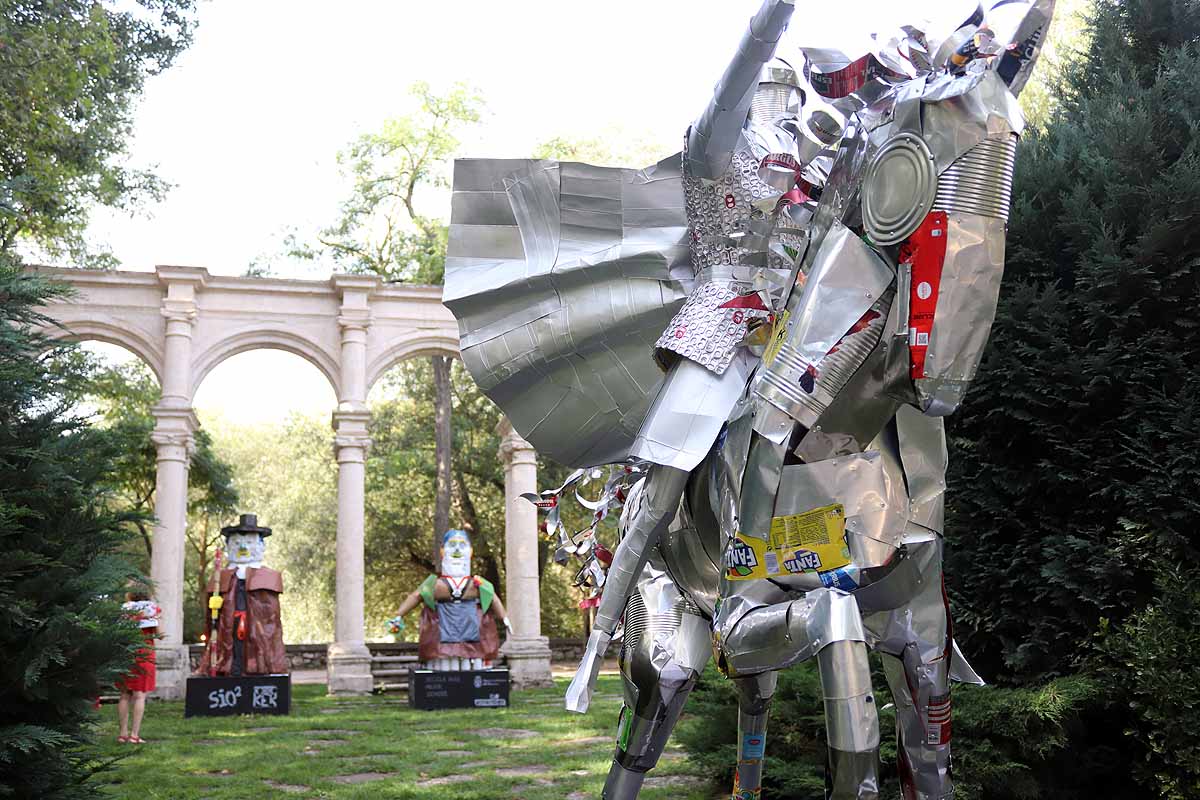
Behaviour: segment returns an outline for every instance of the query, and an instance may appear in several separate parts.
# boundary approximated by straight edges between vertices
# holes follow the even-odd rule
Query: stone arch
[[[391,345],[368,363],[366,377],[366,387],[369,392],[379,378],[394,366],[410,358],[422,356],[441,355],[455,358],[459,357],[458,338],[445,335],[431,334],[401,340]]]
[[[206,376],[218,365],[230,357],[256,349],[273,349],[291,353],[300,357],[312,364],[327,378],[337,398],[341,396],[340,370],[338,357],[328,352],[317,343],[294,332],[276,328],[257,328],[245,330],[219,340],[197,356],[193,364],[190,392],[193,397]]]
[[[127,323],[120,325],[100,319],[90,319],[61,322],[56,326],[50,326],[44,329],[45,334],[52,340],[81,342],[86,341],[99,341],[119,346],[136,356],[151,369],[158,384],[162,385],[163,353],[148,335]]]
[[[253,349],[277,349],[297,355],[314,365],[332,386],[339,405],[333,412],[333,454],[338,468],[338,497],[335,640],[328,649],[329,693],[361,694],[372,691],[372,657],[363,639],[364,505],[366,451],[370,444],[365,391],[396,363],[420,355],[458,356],[458,327],[435,287],[388,285],[373,276],[337,275],[323,281],[214,276],[201,267],[157,266],[154,273],[42,268],[36,272],[76,287],[78,301],[52,303],[46,310],[62,324],[48,323],[42,329],[50,339],[103,341],[125,348],[148,364],[162,387],[162,400],[155,408],[154,444],[157,462],[154,547],[151,572],[163,610],[157,654],[159,696],[182,697],[189,666],[182,639],[184,539],[189,455],[199,423],[191,407],[194,394],[210,371],[227,358]],[[529,445],[509,430],[500,454],[505,464],[507,573],[514,632],[505,648],[515,685],[522,685],[524,672],[548,680],[550,651],[540,633],[536,564],[536,511],[518,497],[536,490],[536,456]]]

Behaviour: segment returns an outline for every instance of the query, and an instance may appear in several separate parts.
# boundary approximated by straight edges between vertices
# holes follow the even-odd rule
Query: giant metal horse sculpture
[[[803,50],[798,68],[774,56],[794,9],[789,0],[765,0],[707,107],[688,131],[683,153],[642,171],[542,161],[459,161],[456,174],[445,302],[459,319],[463,359],[482,388],[536,447],[565,464],[633,462],[607,483],[595,517],[622,500],[621,542],[606,571],[597,559],[593,528],[575,535],[559,529],[560,555],[579,554],[601,599],[586,655],[567,695],[568,709],[586,711],[598,667],[622,619],[626,699],[605,797],[636,798],[715,643],[719,665],[739,686],[739,753],[733,796],[758,797],[768,710],[777,670],[815,656],[825,697],[830,798],[876,798],[879,733],[867,662],[868,647],[881,653],[897,708],[902,782],[907,798],[949,798],[950,678],[977,679],[954,649],[940,573],[946,452],[941,418],[957,409],[982,354],[998,297],[1016,141],[1023,122],[1014,98],[1027,80],[1051,17],[1052,0],[1003,0],[979,9],[942,41],[930,41],[917,26],[876,38],[875,52],[853,60],[829,51]]]

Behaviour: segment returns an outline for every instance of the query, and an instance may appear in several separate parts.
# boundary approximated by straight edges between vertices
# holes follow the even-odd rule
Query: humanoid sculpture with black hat
[[[396,633],[404,627],[403,616],[420,605],[422,609],[419,633],[419,657],[427,668],[438,670],[476,670],[489,667],[499,652],[498,620],[511,629],[503,604],[489,581],[471,573],[472,546],[465,530],[452,529],[445,533],[441,550],[441,572],[437,575],[431,574],[401,603],[396,616],[388,622]]]
[[[289,672],[283,639],[279,595],[284,591],[281,572],[263,566],[265,539],[272,532],[270,528],[258,526],[256,515],[242,513],[239,524],[222,528],[226,541],[227,567],[216,574],[207,586],[206,607],[212,609],[216,629],[210,619],[206,633],[208,645],[197,673],[217,676],[265,675]]]

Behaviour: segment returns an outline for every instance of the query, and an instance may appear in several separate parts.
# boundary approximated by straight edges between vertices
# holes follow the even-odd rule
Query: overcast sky
[[[336,3],[274,0],[209,0],[201,3],[195,42],[169,71],[149,81],[135,117],[130,164],[152,168],[174,186],[166,200],[137,218],[97,212],[90,233],[94,240],[110,247],[125,269],[150,270],[157,264],[201,265],[214,274],[242,274],[255,258],[271,261],[287,229],[307,235],[332,221],[345,188],[337,172],[336,153],[359,134],[377,129],[383,120],[411,110],[407,88],[418,79],[440,88],[461,80],[478,88],[489,106],[485,122],[463,139],[462,156],[520,157],[551,136],[586,137],[615,128],[668,141],[678,140],[707,99],[757,3],[752,0],[610,0],[604,3],[539,0],[422,2],[353,0]],[[242,381],[276,387],[279,398],[263,398],[258,411],[225,408],[233,417],[276,418],[287,408],[329,409],[333,396],[319,373],[296,357],[274,352],[238,355],[214,371],[200,388],[196,406],[213,403]],[[972,1],[848,0],[810,4],[800,0],[789,34],[791,43],[856,48],[871,27],[885,28],[942,6],[952,18]],[[274,267],[284,276],[321,278],[330,272],[326,264],[301,268],[279,262]],[[449,196],[428,198],[425,213],[446,217]]]

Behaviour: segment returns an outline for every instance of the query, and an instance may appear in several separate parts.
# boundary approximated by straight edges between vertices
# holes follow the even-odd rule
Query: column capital
[[[208,271],[202,268],[159,265],[155,269],[160,282],[167,290],[161,305],[161,312],[168,322],[179,322],[186,323],[186,327],[168,325],[168,335],[190,335],[190,328],[195,322],[197,314],[196,293],[203,288],[209,277]]]
[[[369,309],[357,308],[343,308],[340,315],[336,318],[344,339],[350,332],[359,331],[365,332],[370,326],[372,321],[372,315]]]
[[[337,320],[345,336],[349,331],[364,330],[369,326],[371,317],[370,308],[370,298],[381,284],[381,279],[375,275],[334,275],[330,280],[341,296],[340,314]]]
[[[191,408],[174,407],[160,402],[151,410],[156,422],[150,437],[157,449],[158,461],[169,460],[188,462],[195,451],[195,431],[199,429],[199,422]]]
[[[169,447],[177,447],[182,448],[189,459],[195,450],[195,439],[193,434],[176,431],[160,431],[156,430],[151,433],[151,441],[160,448]],[[160,451],[159,457],[162,461],[163,455]]]
[[[199,420],[191,407],[183,407],[161,401],[151,408],[151,413],[156,421],[154,432],[183,432],[190,435],[200,428]]]
[[[532,444],[523,438],[513,427],[507,416],[502,416],[494,431],[502,438],[498,449],[498,456],[505,464],[518,463],[536,463],[536,451]]]
[[[196,304],[192,301],[183,301],[164,299],[161,308],[161,314],[169,322],[182,322],[187,324],[187,328],[170,332],[172,333],[182,333],[186,331],[190,337],[190,329],[195,323],[197,315]]]
[[[382,280],[378,275],[370,274],[336,274],[330,277],[331,284],[344,296],[348,293],[361,293],[369,295],[381,286]]]
[[[367,453],[372,443],[370,437],[363,435],[349,435],[339,434],[334,436],[333,443],[336,459],[339,464],[350,462],[364,462]]]
[[[338,463],[351,462],[362,462],[372,442],[367,433],[370,414],[365,410],[338,410],[332,414],[332,426],[336,432],[333,438],[334,455]]]

